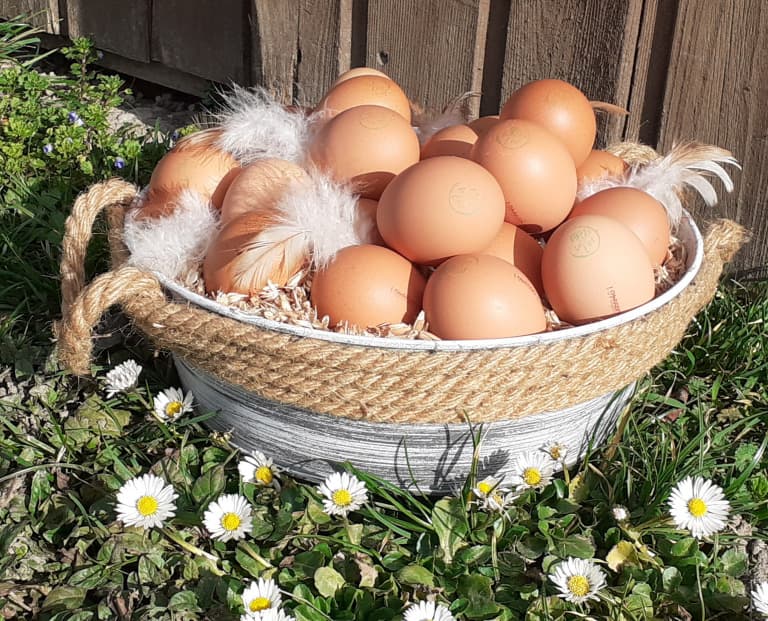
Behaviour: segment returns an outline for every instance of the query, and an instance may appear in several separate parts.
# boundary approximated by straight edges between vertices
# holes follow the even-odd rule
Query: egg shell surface
[[[585,215],[600,215],[612,218],[627,226],[642,242],[653,265],[658,266],[665,260],[670,242],[670,225],[666,210],[662,204],[648,193],[634,187],[614,187],[595,193],[574,206],[569,218]]]
[[[478,140],[478,134],[467,125],[460,124],[443,128],[433,135],[422,148],[421,155],[421,159],[443,155],[450,155],[459,157],[470,158],[473,145]]]
[[[494,256],[478,254],[454,256],[441,264],[429,278],[424,294],[424,308],[429,331],[443,339],[453,340],[502,338],[526,335],[544,331],[547,324],[544,310],[537,292],[525,275],[516,267],[504,260]]]
[[[602,150],[592,150],[584,162],[577,167],[577,181],[579,186],[587,182],[597,180],[609,176],[615,177],[620,176],[626,171],[628,167],[625,161],[609,152]]]
[[[436,156],[417,163],[400,173],[385,190],[378,204],[377,221],[379,232],[387,245],[412,261],[421,264],[435,264],[451,256],[479,252],[489,245],[499,232],[504,219],[504,198],[498,183],[489,172],[471,160],[453,156]]]
[[[324,269],[317,271],[312,280],[310,298],[320,317],[328,315],[331,327],[345,321],[364,329],[386,323],[413,322],[420,311],[426,279],[412,263],[392,250],[381,246],[364,244],[341,249]]]
[[[351,182],[363,197],[378,200],[385,187],[399,173],[419,160],[420,148],[418,137],[409,123],[400,115],[387,108],[366,105],[349,109],[326,122],[312,141],[310,148],[310,159],[337,180]]]
[[[549,238],[542,257],[542,279],[547,300],[560,319],[571,324],[578,325],[610,317],[641,305],[652,299],[655,293],[654,269],[643,244],[631,230],[616,220],[605,216],[593,215],[581,215],[568,220],[558,227]]]
[[[471,158],[493,174],[500,186],[504,195],[506,206],[505,220],[522,228],[527,232],[535,234],[550,230],[564,220],[572,208],[576,194],[576,169],[568,150],[555,136],[536,123],[519,119],[499,121],[476,141]]]
[[[374,105],[388,108],[402,116],[410,125],[411,121],[411,105],[407,96],[397,83],[385,76],[365,74],[340,81],[328,91],[317,107],[318,110],[323,110],[328,116],[333,117],[348,109],[363,105]]]
[[[504,222],[499,233],[489,246],[482,251],[482,253],[498,257],[510,263],[522,271],[533,285],[542,298],[544,294],[541,276],[541,261],[543,253],[543,247],[529,234],[512,224]]]

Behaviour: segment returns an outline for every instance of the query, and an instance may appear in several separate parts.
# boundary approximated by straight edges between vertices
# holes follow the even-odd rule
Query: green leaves
[[[468,532],[464,508],[460,498],[442,498],[435,503],[432,513],[432,523],[439,540],[444,562],[450,565],[456,552],[467,544],[464,538]]]

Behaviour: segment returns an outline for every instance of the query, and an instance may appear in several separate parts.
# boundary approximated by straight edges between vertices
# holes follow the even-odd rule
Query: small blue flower
[[[49,143],[43,146],[43,153],[47,155],[53,152],[54,148],[52,144]]]
[[[76,126],[81,126],[83,125],[83,121],[80,117],[78,113],[74,111],[70,111],[72,112],[69,112],[68,117],[69,122]]]
[[[104,57],[104,55],[103,51],[97,49],[96,56],[98,60],[102,60]]]
[[[114,167],[119,170],[125,167],[126,163],[124,159],[120,157],[116,157],[114,164]]]
[[[180,137],[180,133],[178,130],[174,130],[171,135],[171,140],[175,142],[176,141],[178,141]]]

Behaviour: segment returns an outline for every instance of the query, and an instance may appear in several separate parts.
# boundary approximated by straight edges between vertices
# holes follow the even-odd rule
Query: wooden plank
[[[710,209],[700,204],[692,210],[698,221],[723,216],[733,219],[745,226],[753,235],[752,241],[741,251],[732,265],[733,270],[765,269],[768,264],[768,219],[765,215],[764,199],[768,191],[768,150],[765,146],[768,133],[768,110],[765,105],[768,94],[768,7],[763,0],[721,0],[714,2],[682,0],[678,11],[663,109],[660,145],[664,153],[674,142],[693,139],[729,149],[742,164],[744,174],[732,170],[736,185],[735,193],[726,195],[718,181],[719,196],[725,197],[717,207]]]
[[[339,75],[350,67],[351,40],[352,2],[348,0],[300,0],[298,42],[299,58],[297,75],[301,102],[310,105],[316,104]]]
[[[628,105],[632,71],[642,12],[643,0],[513,0],[509,16],[507,41],[501,97],[502,104],[515,89],[532,80],[546,78],[562,79],[581,89],[589,99],[609,102],[624,107]],[[599,146],[622,139],[626,118],[599,114],[598,134]]]
[[[625,140],[634,141],[653,146],[658,144],[664,95],[677,11],[677,3],[666,0],[645,0],[638,40],[628,108],[630,112],[625,129]]]
[[[251,83],[265,87],[275,98],[286,104],[292,103],[296,96],[295,87],[298,64],[299,0],[283,0],[279,2],[272,0],[253,0],[252,8]]]
[[[366,65],[382,70],[398,82],[412,100],[428,110],[440,110],[452,99],[467,92],[480,93],[482,86],[482,70],[485,52],[485,43],[490,1],[486,0],[368,0],[368,20]],[[479,111],[479,96],[470,101],[470,111],[475,116]]]
[[[151,17],[150,0],[133,0],[129,3],[122,0],[68,0],[66,4],[67,26],[70,38],[87,37],[93,40],[97,48],[118,54],[126,58],[143,62],[150,62],[150,23]]]
[[[27,22],[32,25],[43,29],[50,34],[61,34],[60,21],[59,0],[0,0],[0,19],[8,19],[23,15],[28,16]]]
[[[247,49],[250,27],[248,21],[248,4],[240,0],[163,0],[152,2],[151,59],[167,66],[208,79],[219,82],[243,82],[251,76],[248,64],[250,53]]]

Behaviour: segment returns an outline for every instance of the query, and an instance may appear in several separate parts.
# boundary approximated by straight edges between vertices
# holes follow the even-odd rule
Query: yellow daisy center
[[[256,480],[264,485],[268,485],[272,483],[273,479],[273,472],[269,466],[260,466],[256,471],[254,476]]]
[[[484,494],[485,495],[487,495],[492,489],[493,488],[491,484],[487,482],[483,481],[478,484],[478,490]]]
[[[541,473],[538,468],[530,467],[523,471],[522,477],[526,484],[533,487],[537,485],[542,482],[542,477]]]
[[[257,612],[269,609],[271,608],[271,600],[267,598],[263,597],[255,597],[250,603],[249,608],[251,612]]]
[[[587,578],[581,575],[574,575],[568,579],[567,586],[570,592],[577,597],[584,597],[590,592],[590,584]]]
[[[698,518],[703,517],[707,513],[708,509],[707,505],[702,499],[698,498],[692,498],[688,503],[688,509],[690,514],[694,517]]]
[[[230,511],[229,513],[224,514],[221,520],[221,524],[224,529],[228,531],[234,531],[239,527],[241,523],[241,519],[239,515]]]
[[[171,401],[166,405],[165,410],[166,415],[171,418],[178,416],[182,409],[182,403],[178,401]]]
[[[340,489],[332,493],[332,500],[337,506],[344,507],[349,506],[352,502],[352,494],[348,490],[344,489]]]
[[[143,516],[149,516],[155,514],[158,508],[158,502],[155,497],[149,496],[143,496],[138,499],[136,506],[139,513]]]
[[[550,448],[550,454],[552,459],[555,460],[559,460],[561,457],[561,449],[559,446],[555,445],[551,447]]]

